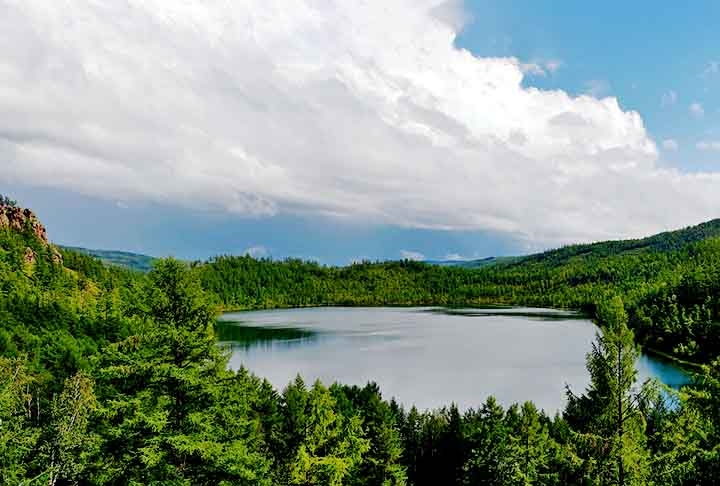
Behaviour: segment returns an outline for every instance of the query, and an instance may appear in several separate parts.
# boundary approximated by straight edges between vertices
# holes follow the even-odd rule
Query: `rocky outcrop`
[[[31,210],[18,207],[14,205],[0,203],[0,229],[7,228],[14,231],[21,232],[28,230],[32,232],[42,244],[50,249],[52,259],[55,263],[62,264],[62,256],[56,248],[49,243],[46,228],[42,225],[37,217]],[[35,252],[28,247],[25,253],[25,259],[27,263],[33,263],[36,257]]]
[[[39,221],[35,214],[30,210],[8,205],[0,205],[0,228],[8,228],[20,232],[28,228],[36,235],[38,239],[46,245],[49,244],[45,227]]]

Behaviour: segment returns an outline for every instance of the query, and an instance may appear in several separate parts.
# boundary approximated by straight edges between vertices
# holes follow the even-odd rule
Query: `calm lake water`
[[[258,375],[266,378],[280,390],[299,373],[308,384],[319,378],[325,384],[336,382],[361,385],[373,380],[379,384],[385,398],[394,397],[406,406],[415,405],[422,409],[439,407],[454,402],[464,409],[481,405],[490,394],[504,404],[531,400],[551,414],[564,406],[566,383],[579,394],[590,381],[585,366],[585,355],[590,350],[597,328],[591,321],[571,312],[529,308],[442,309],[438,308],[340,308],[334,307],[231,313],[223,316],[219,328],[220,342],[232,346],[231,367],[238,368],[242,365]],[[638,364],[641,379],[654,376],[673,387],[688,382],[688,376],[677,367],[644,354]]]

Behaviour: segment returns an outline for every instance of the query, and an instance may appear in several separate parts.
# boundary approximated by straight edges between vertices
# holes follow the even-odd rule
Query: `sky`
[[[333,264],[382,259],[465,259],[526,253],[570,243],[643,236],[720,217],[720,53],[717,30],[720,8],[716,2],[620,2],[441,0],[394,0],[351,2],[343,0],[154,0],[47,2],[43,0],[0,0],[0,190],[37,211],[55,243],[201,260],[219,254],[249,254],[260,257],[297,257]]]

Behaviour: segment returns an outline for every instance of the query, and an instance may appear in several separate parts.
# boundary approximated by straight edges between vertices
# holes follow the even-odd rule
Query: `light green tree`
[[[92,379],[83,373],[79,373],[65,381],[64,389],[59,396],[54,397],[51,407],[51,420],[48,437],[42,448],[47,471],[48,484],[54,486],[60,481],[64,484],[78,484],[98,447],[98,437],[89,430],[90,422],[97,408],[97,402],[94,392],[94,384]]]
[[[26,477],[31,458],[31,454],[39,438],[40,430],[33,419],[33,410],[36,404],[36,397],[33,393],[36,384],[36,380],[28,370],[24,361],[20,359],[10,359],[0,357],[0,484],[19,484]]]
[[[335,410],[335,402],[329,391],[318,380],[307,393],[304,424],[300,442],[290,467],[290,483],[296,485],[341,486],[355,465],[359,463],[369,447],[369,441],[364,438],[360,418],[356,416],[344,416]]]
[[[550,439],[547,425],[542,422],[540,413],[532,402],[525,402],[518,411],[514,407],[509,410],[507,419],[509,423],[510,436],[506,450],[505,463],[505,469],[508,484],[524,485],[547,484],[556,484],[556,476],[549,471],[549,463],[556,446]]]

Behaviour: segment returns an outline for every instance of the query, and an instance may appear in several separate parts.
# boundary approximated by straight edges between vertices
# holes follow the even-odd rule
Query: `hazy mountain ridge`
[[[512,266],[530,263],[539,263],[559,265],[573,258],[599,258],[619,255],[623,253],[636,253],[648,251],[671,251],[680,249],[688,244],[720,236],[720,218],[677,230],[664,232],[638,239],[618,240],[610,240],[592,243],[570,245],[533,254],[516,256],[493,256],[470,260],[426,260],[422,262],[434,266],[454,267],[468,269],[478,269],[501,265]],[[95,257],[107,264],[116,265],[144,272],[151,270],[156,257],[131,252],[114,250],[90,249],[81,247],[61,246],[60,248],[71,250]]]
[[[88,255],[96,258],[100,260],[105,264],[119,266],[143,272],[151,271],[153,264],[158,258],[146,255],[123,251],[89,249],[80,247],[60,246],[64,250],[68,250]]]
[[[508,256],[498,257],[493,256],[480,259],[464,260],[427,260],[423,262],[432,265],[463,268],[470,269],[476,269],[490,266],[515,263],[526,257],[519,256]]]

